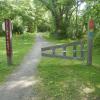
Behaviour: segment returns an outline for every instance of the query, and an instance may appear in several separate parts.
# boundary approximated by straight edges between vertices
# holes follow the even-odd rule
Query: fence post
[[[88,39],[88,58],[87,63],[88,65],[92,65],[92,52],[93,44],[93,40],[92,39]]]
[[[93,34],[94,28],[94,23],[93,19],[90,19],[89,22],[88,29],[89,27],[88,38],[88,56],[87,63],[88,65],[92,65],[92,55],[93,43],[93,36],[94,32]]]
[[[52,55],[55,55],[55,48],[52,48]]]
[[[64,45],[63,50],[63,56],[66,56],[66,47]]]
[[[77,56],[76,49],[76,45],[73,45],[73,57],[76,57]]]

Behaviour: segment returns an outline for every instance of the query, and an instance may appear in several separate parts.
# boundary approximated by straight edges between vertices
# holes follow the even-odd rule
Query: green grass
[[[33,35],[27,34],[29,35],[14,36],[13,37],[13,41],[12,39],[13,43],[12,41],[13,47],[13,64],[10,66],[8,66],[6,56],[6,50],[5,46],[6,48],[5,43],[5,37],[0,37],[0,45],[1,43],[0,48],[0,84],[5,81],[6,77],[17,67],[15,66],[18,66],[21,62],[26,53],[28,53],[30,49],[31,48],[33,43],[34,43],[34,35]]]
[[[40,79],[40,81],[37,86],[33,89],[35,90],[34,95],[35,93],[39,93],[38,95],[39,99],[37,100],[100,100],[100,52],[99,54],[100,50],[98,47],[98,52],[95,47],[94,49],[93,56],[93,65],[91,66],[86,65],[86,61],[83,65],[83,63],[82,61],[74,60],[68,60],[53,58],[45,58],[44,56],[38,66],[38,70],[39,70],[38,74]]]
[[[40,87],[38,87],[40,92],[40,98],[41,96],[43,100],[77,100],[99,100],[100,98],[100,61],[99,63],[95,62],[97,60],[94,60],[94,65],[92,66],[83,65],[82,62],[75,60],[76,61],[72,60],[55,59],[51,58],[43,58],[38,67],[39,73],[39,74],[41,81],[39,84]],[[97,59],[98,61],[98,56]],[[100,60],[100,57],[99,58]]]

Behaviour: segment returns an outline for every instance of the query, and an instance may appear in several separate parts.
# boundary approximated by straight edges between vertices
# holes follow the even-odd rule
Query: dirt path
[[[16,72],[15,70],[15,73],[13,73],[4,85],[0,86],[0,100],[32,100],[28,98],[31,97],[33,90],[32,88],[37,81],[38,81],[35,76],[36,76],[37,69],[36,67],[41,57],[41,47],[48,45],[48,43],[43,40],[40,35],[37,35],[36,38],[36,42],[33,47],[29,54],[27,55],[26,56],[21,64],[18,68]],[[34,98],[31,99],[34,100]]]

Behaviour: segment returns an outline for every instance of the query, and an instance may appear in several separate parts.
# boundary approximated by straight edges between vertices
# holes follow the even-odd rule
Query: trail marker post
[[[92,65],[92,53],[93,45],[93,41],[94,27],[94,20],[91,18],[89,21],[88,26],[89,30],[88,35],[88,54],[87,63],[88,65]]]
[[[10,19],[5,19],[5,21],[2,25],[3,30],[6,32],[6,49],[7,57],[7,61],[8,65],[11,65],[12,63],[12,24]]]

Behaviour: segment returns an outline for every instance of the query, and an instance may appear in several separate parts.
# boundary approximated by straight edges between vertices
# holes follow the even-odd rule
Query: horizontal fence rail
[[[78,42],[73,42],[68,44],[64,44],[52,46],[48,46],[48,47],[41,48],[42,56],[49,57],[55,58],[53,57],[59,58],[70,59],[74,59],[83,60],[84,58],[84,52],[86,52],[86,50],[84,50],[84,45],[82,41],[76,41]],[[68,54],[68,50],[66,50],[70,47],[72,47],[72,50],[69,51],[72,53],[72,56],[69,56]],[[60,48],[62,50],[58,52],[62,53],[61,54],[57,54],[57,53]],[[79,51],[80,55],[78,56],[77,54]],[[81,48],[76,48],[79,46]],[[48,53],[47,51],[52,51]]]

